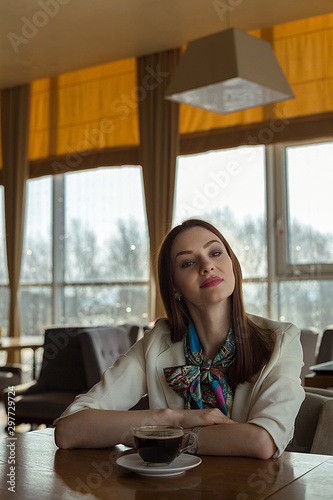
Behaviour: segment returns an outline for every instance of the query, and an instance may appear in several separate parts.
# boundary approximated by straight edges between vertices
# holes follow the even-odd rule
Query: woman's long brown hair
[[[197,219],[189,219],[171,230],[165,238],[160,248],[158,259],[158,275],[160,292],[171,328],[173,342],[178,342],[182,339],[190,321],[190,317],[184,301],[176,301],[174,295],[173,272],[171,258],[171,251],[174,240],[181,233],[194,227],[201,227],[215,234],[223,243],[232,261],[235,283],[234,291],[231,296],[232,312],[232,320],[236,342],[237,352],[236,359],[228,371],[228,383],[234,388],[240,383],[250,380],[268,361],[274,347],[274,333],[269,330],[262,330],[249,319],[244,308],[242,290],[242,273],[240,264],[226,239],[213,225],[205,221]]]

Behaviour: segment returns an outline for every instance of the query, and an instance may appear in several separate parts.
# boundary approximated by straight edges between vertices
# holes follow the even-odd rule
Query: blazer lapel
[[[181,366],[185,365],[184,346],[182,341],[175,343],[168,340],[168,348],[157,356],[156,367],[161,386],[164,392],[165,398],[167,402],[168,407],[181,409],[184,408],[184,402],[183,398],[174,392],[168,385],[165,378],[163,369],[167,367],[175,366]]]

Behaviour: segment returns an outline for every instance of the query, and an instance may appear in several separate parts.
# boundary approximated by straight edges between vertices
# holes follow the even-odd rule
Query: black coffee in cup
[[[184,436],[184,431],[182,427],[174,426],[165,426],[142,426],[133,429],[133,433],[135,446],[142,460],[151,465],[160,466],[167,465],[173,461],[178,455],[187,449],[181,449]]]

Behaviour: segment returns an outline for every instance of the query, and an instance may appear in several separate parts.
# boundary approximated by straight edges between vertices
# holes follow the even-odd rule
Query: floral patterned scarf
[[[164,368],[164,375],[169,386],[178,394],[185,399],[185,409],[196,409],[217,407],[226,415],[230,418],[233,400],[233,392],[227,381],[226,370],[234,361],[236,353],[235,339],[232,324],[230,327],[225,341],[213,360],[207,361],[203,360],[203,350],[192,322],[185,334],[184,345],[186,365],[184,366]]]

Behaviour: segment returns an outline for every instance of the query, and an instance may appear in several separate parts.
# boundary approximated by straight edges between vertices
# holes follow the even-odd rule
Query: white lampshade
[[[166,99],[191,105],[224,114],[231,112],[276,102],[294,97],[292,90],[269,43],[235,28],[230,28],[221,32],[198,39],[189,43],[172,78],[166,93]]]

